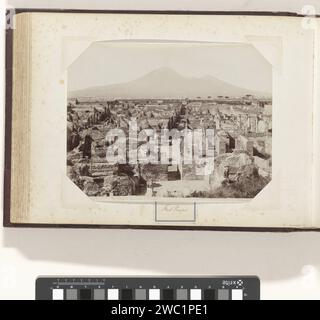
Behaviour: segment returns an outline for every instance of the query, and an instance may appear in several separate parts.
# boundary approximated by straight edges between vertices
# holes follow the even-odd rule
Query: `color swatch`
[[[36,299],[41,300],[146,300],[209,300],[256,300],[260,298],[260,280],[256,277],[188,277],[173,277],[169,278],[165,277],[161,277],[153,278],[149,277],[141,278],[126,277],[122,278],[117,277],[104,278],[100,277],[96,278],[59,278],[50,277],[46,278],[38,278],[36,282]]]

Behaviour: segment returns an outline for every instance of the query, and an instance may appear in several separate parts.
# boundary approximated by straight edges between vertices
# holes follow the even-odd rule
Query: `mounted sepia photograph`
[[[150,42],[102,41],[94,43],[79,56],[68,69],[67,126],[67,173],[72,182],[88,196],[98,199],[120,196],[183,198],[253,198],[272,180],[272,66],[251,44],[227,43],[166,42]]]

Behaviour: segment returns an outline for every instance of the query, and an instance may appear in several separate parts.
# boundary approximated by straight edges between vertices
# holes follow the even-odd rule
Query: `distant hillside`
[[[122,98],[191,98],[212,96],[213,97],[221,96],[240,97],[249,94],[259,97],[271,97],[270,93],[259,92],[248,90],[235,86],[211,76],[206,76],[199,78],[189,78],[183,76],[171,69],[167,68],[160,68],[149,73],[133,81],[111,85],[94,87],[76,91],[71,91],[67,94],[69,98],[82,97],[99,97]]]

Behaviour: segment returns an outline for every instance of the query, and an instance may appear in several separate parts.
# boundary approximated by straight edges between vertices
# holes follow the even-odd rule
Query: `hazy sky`
[[[163,67],[169,67],[184,76],[191,77],[200,77],[209,75],[242,88],[270,93],[272,92],[272,66],[252,45],[230,44],[172,43],[112,42],[96,42],[87,49],[68,69],[68,90],[75,90],[98,86],[127,82],[138,78],[156,69]]]

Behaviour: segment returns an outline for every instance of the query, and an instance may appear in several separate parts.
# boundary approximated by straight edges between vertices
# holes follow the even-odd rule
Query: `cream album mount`
[[[160,12],[100,12],[28,10],[18,10],[10,19],[6,40],[6,131],[4,226],[142,228],[281,231],[316,230],[320,229],[320,102],[320,19],[280,14]]]

